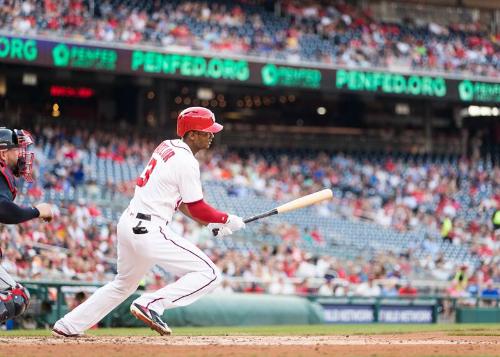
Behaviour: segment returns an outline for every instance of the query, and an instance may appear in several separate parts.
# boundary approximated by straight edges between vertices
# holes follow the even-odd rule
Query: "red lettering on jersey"
[[[162,142],[155,150],[154,152],[161,156],[164,162],[165,162],[173,156],[175,155],[175,153],[172,148],[168,146],[165,142]]]
[[[175,152],[172,150],[168,150],[170,151],[166,152],[161,155],[164,162],[165,162],[173,156],[175,155]]]
[[[157,162],[155,158],[151,158],[146,168],[140,177],[138,177],[136,182],[137,186],[141,187],[145,186],[149,179],[151,174],[155,167]],[[173,156],[175,155],[175,151],[164,142],[162,142],[154,151],[154,153],[158,154],[162,159],[165,162]]]
[[[137,178],[136,182],[137,186],[141,187],[145,186],[149,179],[151,174],[155,167],[157,162],[156,159],[152,158],[149,162],[145,170],[141,176]]]

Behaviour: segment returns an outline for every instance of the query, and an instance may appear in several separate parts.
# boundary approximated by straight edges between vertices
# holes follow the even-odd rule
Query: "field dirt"
[[[500,356],[500,336],[450,336],[445,333],[438,333],[416,333],[399,335],[337,336],[215,336],[121,337],[91,336],[74,339],[49,337],[0,337],[0,356],[45,356],[57,357],[62,356],[107,356],[142,356],[146,357],[161,356],[299,356],[401,356],[405,357],[422,356]]]

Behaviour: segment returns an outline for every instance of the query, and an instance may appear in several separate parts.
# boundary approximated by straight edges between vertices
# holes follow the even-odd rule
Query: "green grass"
[[[382,324],[365,324],[363,325],[290,325],[266,326],[196,327],[173,327],[174,335],[181,336],[222,336],[229,335],[233,336],[260,335],[264,336],[271,335],[359,335],[384,334],[400,334],[418,332],[444,332],[449,335],[462,336],[460,335],[487,336],[500,336],[500,324],[437,324],[433,325],[423,324],[400,325]],[[88,331],[87,334],[97,336],[155,336],[156,333],[146,328],[104,328]],[[15,330],[13,331],[0,331],[0,337],[11,336],[50,336],[50,330]]]

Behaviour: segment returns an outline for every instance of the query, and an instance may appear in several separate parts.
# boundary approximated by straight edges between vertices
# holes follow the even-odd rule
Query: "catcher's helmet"
[[[13,148],[19,148],[19,153],[17,165],[13,170],[13,174],[18,177],[23,176],[27,182],[32,182],[32,166],[34,158],[34,153],[28,151],[27,149],[29,145],[33,144],[33,139],[30,133],[26,130],[10,129],[4,127],[0,127],[0,150],[5,150]]]
[[[178,117],[177,122],[177,133],[179,137],[183,137],[187,132],[192,130],[199,131],[215,133],[220,132],[223,128],[223,126],[215,122],[215,117],[212,111],[208,109],[201,107],[189,107],[181,112]]]
[[[18,137],[16,131],[4,127],[0,127],[0,150],[14,148],[14,147],[18,147]]]

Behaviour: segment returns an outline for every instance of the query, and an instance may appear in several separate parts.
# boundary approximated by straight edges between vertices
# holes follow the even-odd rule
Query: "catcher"
[[[21,207],[13,202],[16,196],[16,185],[15,178],[22,177],[28,182],[33,182],[31,173],[34,157],[34,153],[28,152],[28,146],[32,144],[33,140],[29,132],[24,130],[10,129],[4,127],[0,127],[0,224],[18,224],[36,218],[41,218],[47,221],[51,220],[53,216],[52,210],[50,205],[46,203],[41,203],[33,207]],[[0,323],[19,316],[25,311],[29,304],[29,300],[30,296],[28,290],[18,283],[0,266]],[[0,248],[0,257],[1,259],[2,253]]]

